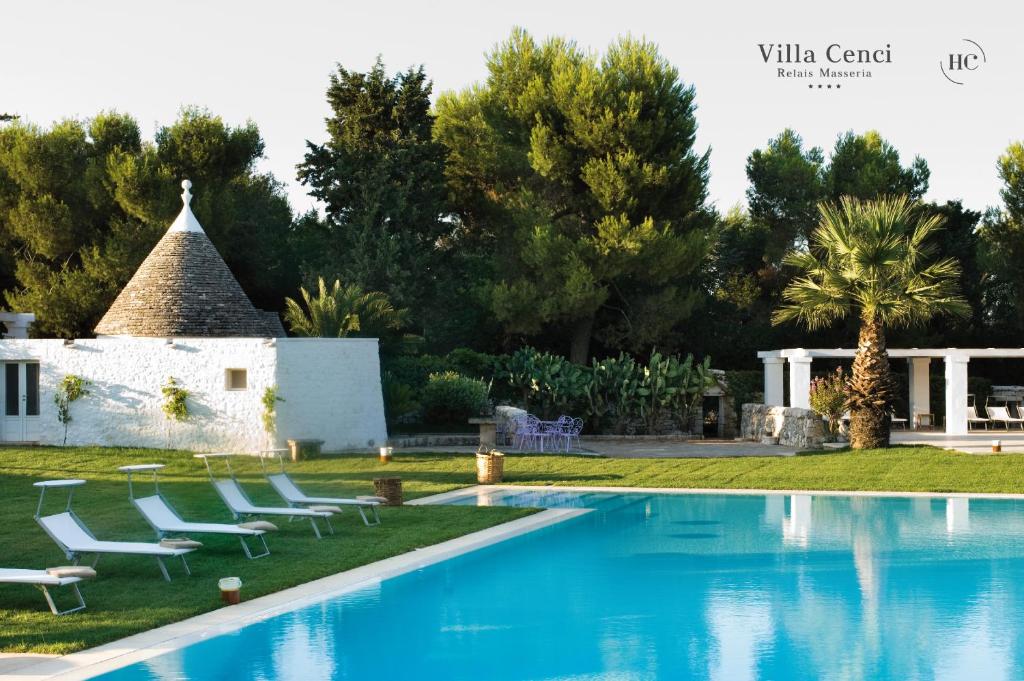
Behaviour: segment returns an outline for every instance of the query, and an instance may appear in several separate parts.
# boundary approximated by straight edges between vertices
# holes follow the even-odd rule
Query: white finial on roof
[[[191,180],[185,179],[181,184],[183,191],[181,195],[183,203],[183,208],[171,226],[169,231],[174,232],[192,232],[203,233],[203,229],[191,211],[190,204],[193,195],[190,190],[192,186]]]

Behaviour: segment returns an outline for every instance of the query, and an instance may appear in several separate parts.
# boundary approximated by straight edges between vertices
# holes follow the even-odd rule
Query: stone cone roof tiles
[[[96,335],[159,337],[273,337],[281,335],[271,328],[268,316],[254,307],[196,219],[189,206],[191,182],[182,182],[184,207],[177,218],[118,296],[95,329]]]

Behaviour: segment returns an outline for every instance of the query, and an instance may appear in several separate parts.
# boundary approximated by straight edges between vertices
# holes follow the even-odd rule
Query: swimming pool
[[[1024,502],[965,498],[693,494],[621,494],[495,490],[451,502],[591,508],[593,512],[380,583],[374,587],[260,622],[105,675],[103,679],[258,679],[272,681],[326,679],[540,679],[577,680],[716,679],[1024,679]]]

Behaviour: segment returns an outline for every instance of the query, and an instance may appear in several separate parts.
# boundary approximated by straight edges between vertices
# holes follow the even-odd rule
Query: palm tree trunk
[[[894,384],[889,365],[883,325],[877,317],[863,319],[860,330],[858,346],[854,359],[849,386],[848,406],[851,412],[850,431],[851,446],[855,449],[864,449],[888,447],[890,438],[890,412],[894,394]]]

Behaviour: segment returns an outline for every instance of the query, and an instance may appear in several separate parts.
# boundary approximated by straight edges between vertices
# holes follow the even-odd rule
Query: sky
[[[625,33],[653,41],[696,92],[699,150],[711,149],[710,201],[722,211],[744,201],[746,156],[786,127],[793,127],[808,144],[831,149],[839,132],[875,129],[896,146],[906,164],[917,154],[928,160],[932,173],[928,200],[960,199],[977,210],[1000,203],[996,160],[1010,142],[1024,138],[1023,42],[1016,33],[1024,21],[1024,3],[981,1],[742,2],[715,0],[688,2],[518,0],[514,2],[425,1],[359,2],[230,0],[163,3],[98,0],[83,2],[36,0],[3,5],[4,38],[0,41],[0,109],[42,125],[67,117],[85,118],[111,108],[135,116],[149,139],[185,105],[203,106],[233,125],[254,120],[266,141],[266,157],[259,166],[284,183],[293,208],[300,212],[315,205],[294,176],[308,140],[323,142],[327,79],[338,63],[351,70],[367,70],[379,54],[392,72],[423,63],[436,92],[463,88],[486,77],[485,54],[519,25],[539,38],[555,35],[569,38],[597,53]],[[809,65],[765,63],[760,46],[797,44],[816,53],[811,77],[779,77],[777,68],[800,69]],[[834,43],[842,50],[890,50],[891,62],[876,64],[829,64],[825,50]],[[963,85],[950,83],[939,68],[952,55],[974,54],[973,70],[946,71]],[[817,71],[824,66],[849,71],[870,70],[871,77],[822,77]]]

